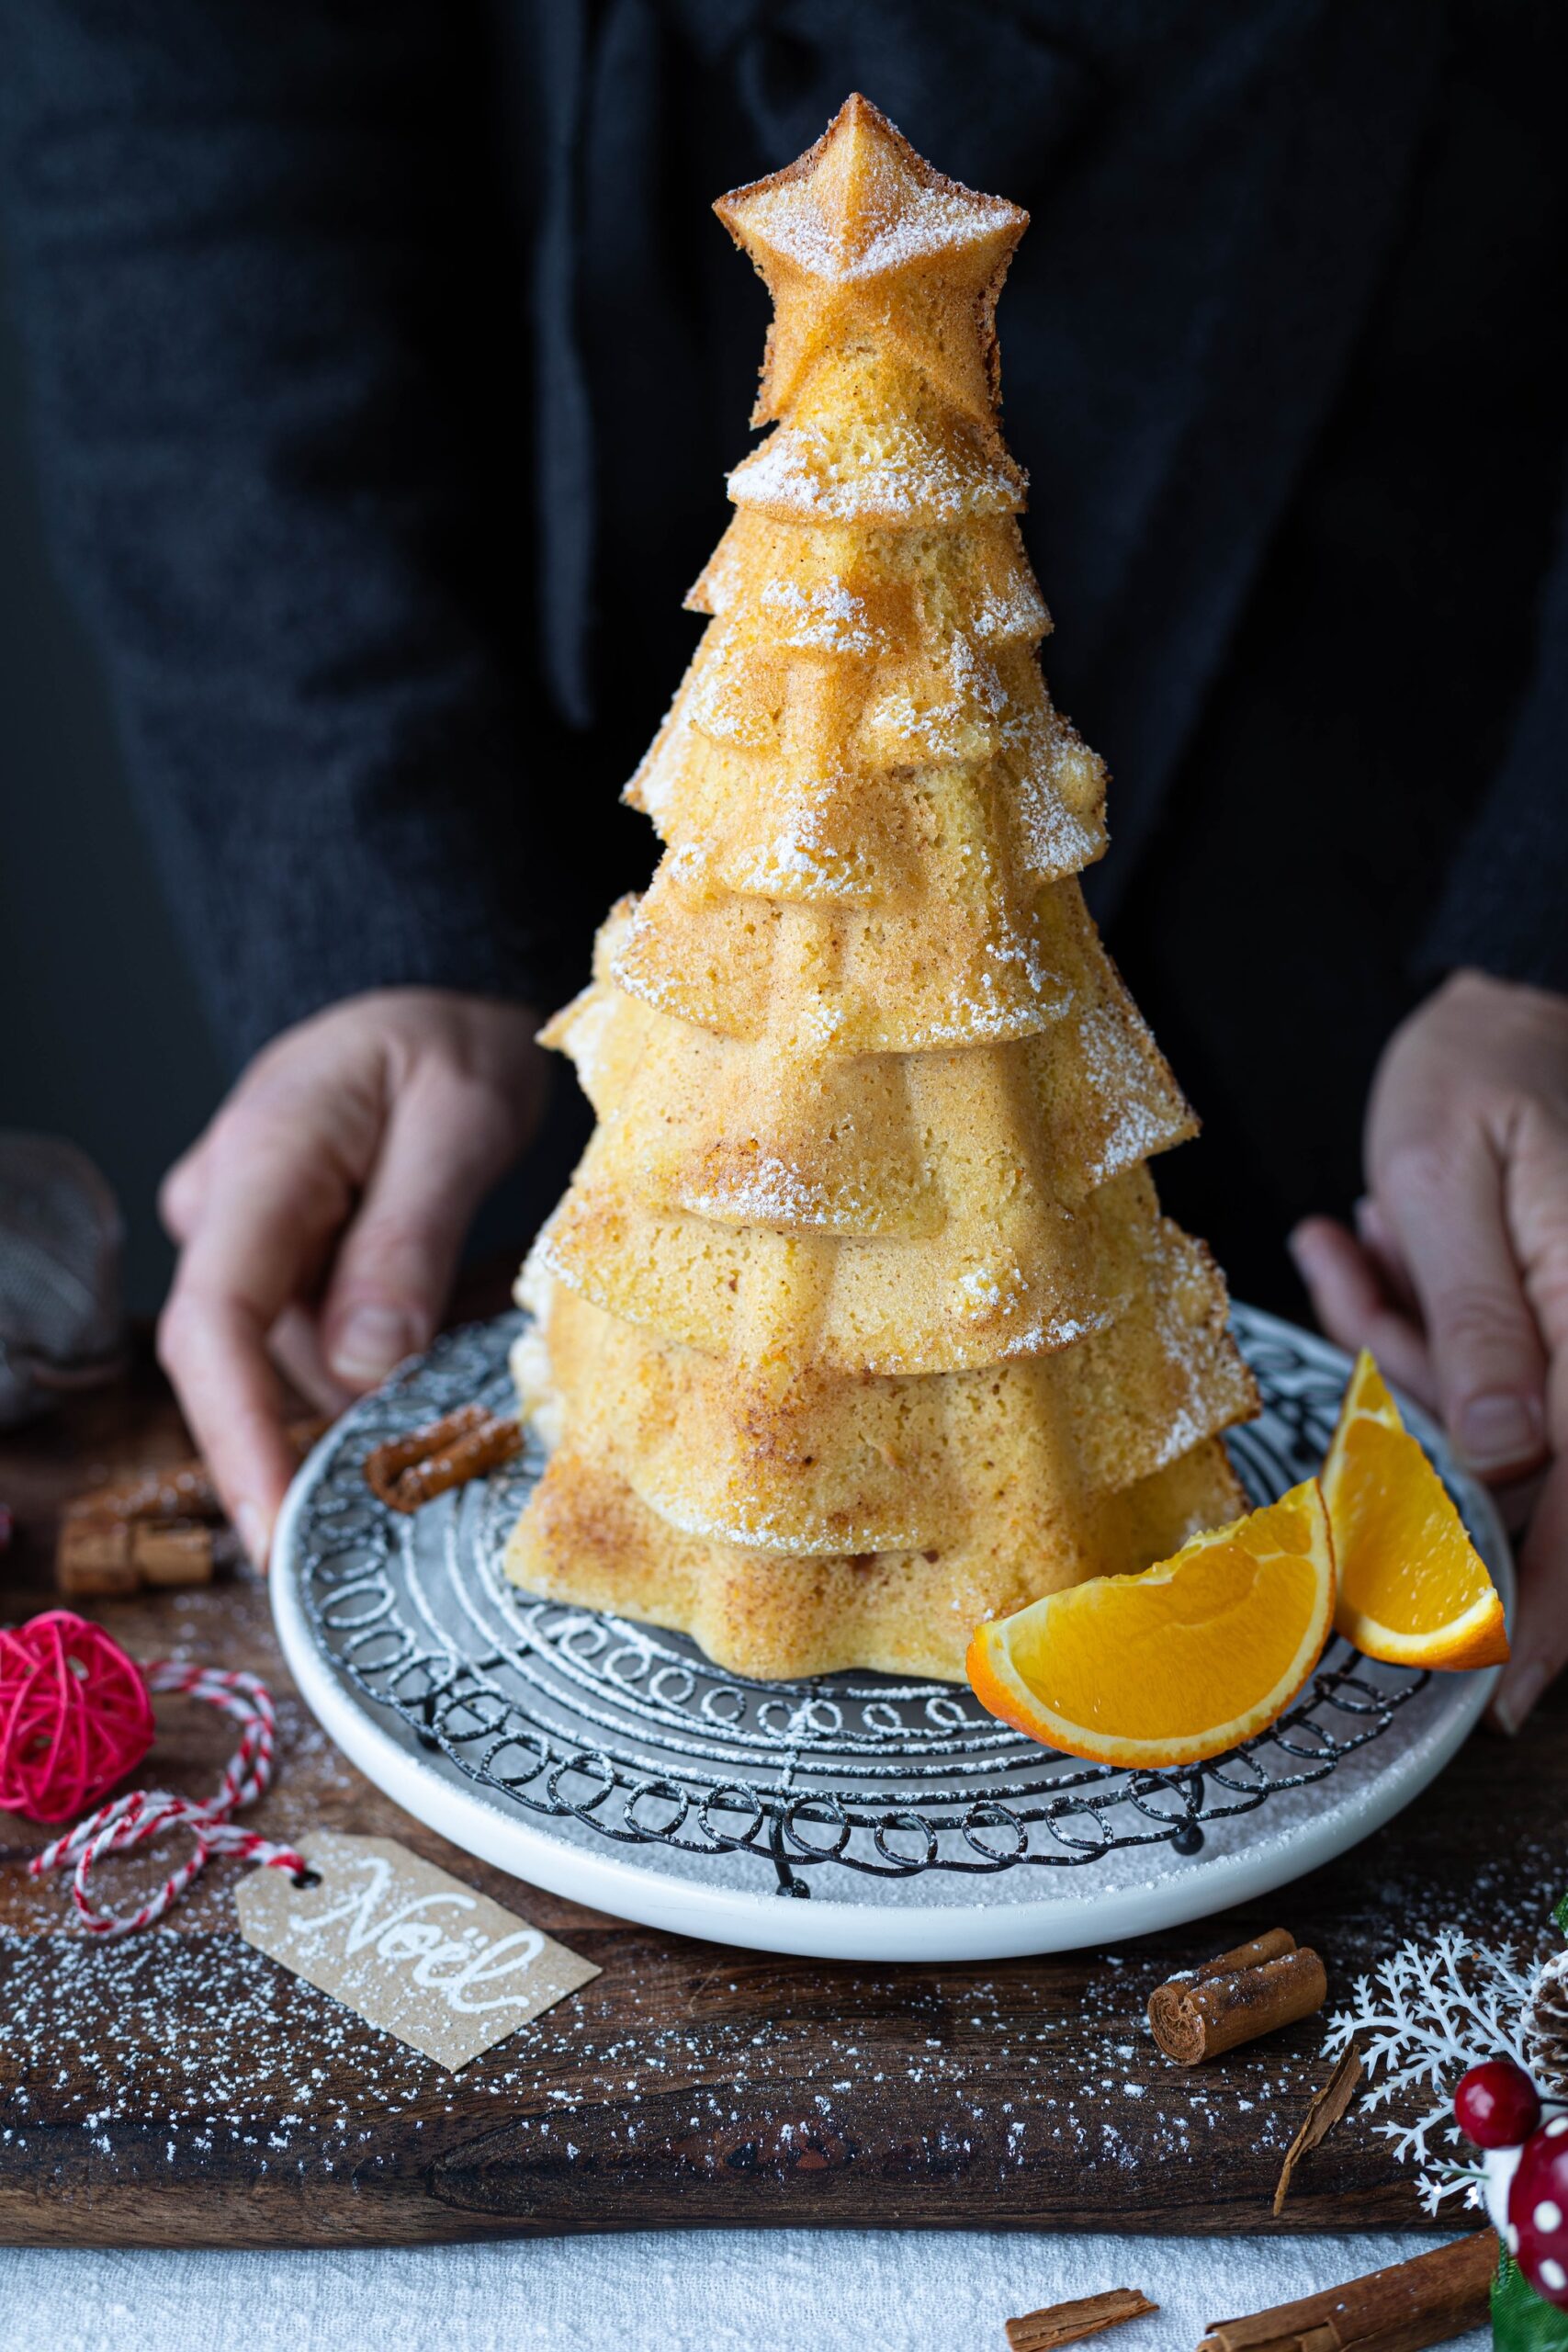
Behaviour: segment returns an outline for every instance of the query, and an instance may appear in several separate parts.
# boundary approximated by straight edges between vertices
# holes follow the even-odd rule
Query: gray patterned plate
[[[1110,1770],[1045,1752],[987,1715],[964,1689],[863,1673],[758,1684],[716,1668],[686,1637],[524,1595],[500,1573],[505,1536],[542,1464],[536,1452],[408,1517],[389,1511],[368,1493],[361,1465],[371,1448],[477,1396],[510,1407],[506,1355],[523,1318],[512,1315],[449,1335],[344,1417],[299,1473],[279,1527],[271,1587],[281,1644],[305,1698],[345,1754],[395,1801],[467,1849],[556,1892],[666,1928],[765,1949],[857,1959],[979,1959],[1113,1941],[1253,1897],[1318,1865],[1380,1826],[1441,1770],[1485,1707],[1496,1673],[1433,1676],[1369,1663],[1336,1638],[1299,1701],[1267,1734],[1204,1767],[1169,1774]],[[1261,1418],[1230,1441],[1254,1498],[1267,1500],[1320,1465],[1349,1367],[1338,1351],[1276,1318],[1238,1306],[1235,1327],[1266,1400]],[[1490,1498],[1455,1467],[1431,1422],[1406,1407],[1511,1607],[1512,1563]]]

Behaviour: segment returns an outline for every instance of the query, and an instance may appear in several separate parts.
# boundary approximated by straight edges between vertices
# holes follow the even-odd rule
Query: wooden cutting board
[[[234,1866],[218,1863],[159,1930],[104,1947],[73,1933],[62,1884],[30,1881],[23,1866],[42,1833],[0,1814],[0,2241],[28,2244],[321,2245],[704,2224],[1087,2228],[1201,2233],[1424,2226],[1412,2180],[1358,2112],[1303,2164],[1280,2225],[1269,2210],[1282,2155],[1325,2070],[1317,2018],[1190,2073],[1165,2062],[1143,2025],[1147,1991],[1172,1970],[1280,1923],[1325,1954],[1333,2003],[1399,1941],[1455,1922],[1489,1936],[1534,1936],[1567,1879],[1568,1707],[1560,1696],[1516,1745],[1479,1736],[1416,1806],[1341,1861],[1256,1906],[1112,1951],[973,1966],[864,1966],[755,1955],[628,1925],[524,1885],[462,1855],[379,1796],[327,1743],[291,1689],[258,1587],[234,1582],[102,1608],[103,1623],[138,1656],[179,1655],[260,1672],[280,1703],[282,1764],[273,1793],[248,1819],[276,1837],[324,1827],[396,1836],[600,1964],[601,1977],[455,2076],[370,2028],[242,1942],[233,1925]],[[0,1565],[0,1617],[14,1621],[46,1604],[53,1510],[95,1471],[177,1457],[186,1442],[156,1374],[145,1363],[121,1386],[0,1445],[0,1497],[17,1515],[19,1540]],[[206,1792],[229,1753],[228,1731],[209,1709],[167,1701],[150,1770],[164,1783]]]

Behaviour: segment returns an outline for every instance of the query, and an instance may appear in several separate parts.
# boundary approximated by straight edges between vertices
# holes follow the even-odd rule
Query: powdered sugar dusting
[[[847,453],[836,435],[818,424],[782,424],[728,475],[728,492],[734,503],[807,521],[950,525],[978,515],[1021,511],[1025,500],[1021,479],[1012,465],[976,455],[961,457],[950,447],[913,441],[906,449],[892,447],[863,456]]]
[[[858,97],[851,97],[818,144],[790,169],[737,191],[720,203],[721,215],[763,265],[781,262],[828,284],[848,285],[902,271],[945,253],[959,254],[979,244],[1001,257],[1021,232],[1028,216],[1005,199],[978,193],[931,170],[891,125]]]
[[[788,650],[863,657],[874,655],[883,649],[882,635],[871,623],[863,602],[838,579],[808,588],[788,580],[774,579],[764,583],[759,602],[774,625],[775,641]]]
[[[1021,217],[1008,202],[951,187],[922,187],[909,175],[894,182],[891,175],[881,202],[854,219],[827,209],[836,190],[802,194],[800,184],[792,183],[750,198],[739,214],[750,242],[768,248],[819,278],[837,283],[862,282],[908,267],[936,254],[993,240],[1010,230]]]

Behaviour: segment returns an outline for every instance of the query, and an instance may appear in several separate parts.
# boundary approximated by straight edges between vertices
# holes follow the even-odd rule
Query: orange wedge
[[[1333,1531],[1339,1585],[1336,1628],[1369,1658],[1451,1670],[1501,1664],[1510,1656],[1501,1600],[1447,1490],[1417,1442],[1406,1430],[1370,1352],[1363,1351],[1357,1362],[1321,1477]]]
[[[1244,1519],[1192,1538],[1174,1557],[1138,1575],[1100,1577],[978,1627],[967,1653],[968,1679],[984,1706],[1031,1737],[1072,1755],[1121,1767],[1160,1769],[1199,1762],[1237,1746],[1278,1718],[1301,1689],[1323,1652],[1332,1623],[1336,1582],[1330,1525],[1318,1482],[1313,1479]]]

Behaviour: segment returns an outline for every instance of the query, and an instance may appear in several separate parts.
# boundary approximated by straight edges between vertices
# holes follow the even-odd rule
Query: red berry
[[[1527,2141],[1509,2189],[1507,2242],[1529,2284],[1546,2301],[1568,2310],[1568,2115],[1557,2116]]]
[[[1510,2058],[1497,2058],[1472,2067],[1462,2077],[1454,2095],[1454,2112],[1461,2132],[1477,2147],[1491,2149],[1517,2145],[1528,2140],[1540,2121],[1540,2100],[1530,2076]]]

